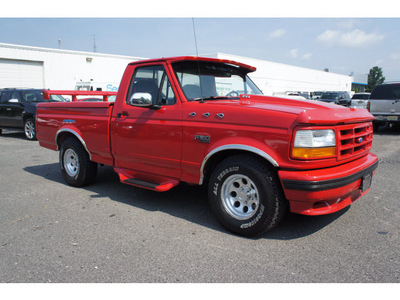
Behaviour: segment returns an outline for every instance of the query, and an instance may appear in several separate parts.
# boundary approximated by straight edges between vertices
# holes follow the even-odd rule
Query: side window
[[[161,104],[164,105],[172,105],[176,103],[176,100],[174,92],[173,92],[171,84],[165,72],[164,74],[164,79],[161,86]]]
[[[176,98],[165,70],[163,66],[150,66],[148,67],[140,67],[136,69],[130,86],[127,100],[127,104],[134,93],[146,93],[150,94],[153,105],[172,105],[176,103]]]
[[[10,99],[9,95],[10,97],[10,92],[2,92],[1,95],[0,99],[0,103],[5,103]]]
[[[24,91],[23,94],[23,100],[26,102],[38,102],[43,101],[43,97],[41,93],[36,91]]]
[[[12,92],[10,98],[11,99],[16,99],[19,101],[17,102],[22,102],[22,100],[19,92]]]

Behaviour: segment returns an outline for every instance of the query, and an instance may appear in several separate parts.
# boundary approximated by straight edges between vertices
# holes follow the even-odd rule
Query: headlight
[[[292,157],[302,159],[325,158],[334,157],[336,154],[336,141],[335,134],[334,130],[330,129],[326,129],[322,130],[298,130],[296,133],[293,147],[292,152]]]

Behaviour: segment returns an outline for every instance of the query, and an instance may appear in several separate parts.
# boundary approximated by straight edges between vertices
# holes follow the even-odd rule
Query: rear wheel
[[[62,174],[65,180],[68,184],[72,186],[79,187],[87,185],[93,182],[97,174],[97,164],[91,161],[87,152],[84,148],[80,142],[73,138],[67,138],[62,144],[59,157],[60,166]]]
[[[32,118],[27,118],[24,123],[24,131],[25,135],[28,140],[35,140],[36,138],[36,131],[35,120]]]
[[[259,235],[275,227],[280,221],[285,214],[287,205],[278,179],[274,171],[264,164],[262,161],[250,156],[242,155],[236,155],[228,158],[219,164],[214,171],[209,181],[209,199],[212,210],[223,226],[230,231],[237,234],[245,236],[254,236]]]

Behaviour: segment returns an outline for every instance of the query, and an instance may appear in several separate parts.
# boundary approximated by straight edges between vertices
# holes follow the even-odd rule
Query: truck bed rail
[[[43,90],[43,97],[46,101],[50,99],[50,95],[64,95],[71,96],[72,98],[72,102],[74,102],[78,101],[77,96],[102,96],[103,102],[108,102],[108,97],[111,96],[116,96],[118,92],[106,91],[87,91],[67,90]]]

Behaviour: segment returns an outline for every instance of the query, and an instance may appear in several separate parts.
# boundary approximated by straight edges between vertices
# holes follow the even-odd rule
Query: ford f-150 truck
[[[95,178],[98,164],[112,165],[122,183],[161,192],[167,191],[183,182],[190,184],[207,186],[211,209],[224,227],[234,233],[245,236],[259,235],[276,226],[286,211],[308,215],[321,215],[339,211],[367,193],[378,164],[378,157],[370,152],[373,138],[372,115],[366,110],[357,110],[337,105],[307,100],[284,99],[264,96],[247,75],[256,68],[235,61],[195,57],[176,57],[140,61],[129,64],[124,73],[115,101],[91,102],[74,101],[66,103],[40,103],[37,110],[37,137],[41,146],[60,151],[59,160],[62,174],[68,184],[78,187],[91,183]],[[65,91],[45,91],[48,95],[69,93]],[[76,91],[69,95],[77,96]]]

